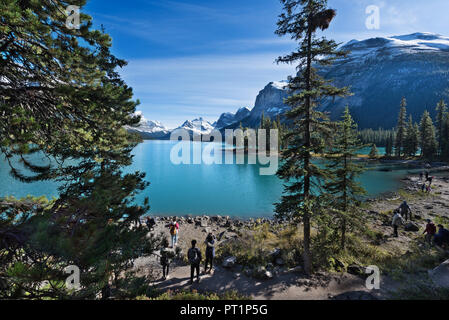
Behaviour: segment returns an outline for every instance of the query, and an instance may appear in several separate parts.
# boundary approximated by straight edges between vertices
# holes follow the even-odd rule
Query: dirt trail
[[[208,292],[223,293],[230,290],[235,290],[242,294],[250,297],[256,300],[324,300],[333,298],[344,299],[362,299],[385,298],[388,294],[389,285],[385,282],[381,283],[381,290],[368,290],[365,285],[365,280],[357,276],[349,274],[328,274],[320,273],[308,278],[302,275],[291,272],[280,275],[270,280],[266,280],[260,281],[246,276],[238,272],[229,271],[219,266],[217,267],[212,275],[207,275],[201,274],[200,284],[195,282],[190,286],[190,266],[177,266],[170,274],[170,278],[164,281],[160,280],[154,283],[159,289],[168,290],[194,289],[200,292]]]

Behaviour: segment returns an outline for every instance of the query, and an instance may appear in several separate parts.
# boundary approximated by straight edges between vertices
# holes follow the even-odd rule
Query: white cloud
[[[169,127],[175,127],[185,120],[200,116],[214,122],[222,112],[234,112],[239,108],[245,106],[252,108],[257,94],[267,84],[272,81],[285,79],[289,75],[295,72],[294,66],[274,64],[277,54],[272,54],[265,54],[222,56],[200,56],[162,59],[151,59],[131,60],[122,72],[124,79],[134,89],[135,97],[141,100],[141,104],[138,109],[142,111],[146,118],[159,120]]]

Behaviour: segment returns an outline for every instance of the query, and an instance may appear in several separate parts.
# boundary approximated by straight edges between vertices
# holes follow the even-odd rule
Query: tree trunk
[[[309,155],[306,158],[304,163],[306,174],[304,178],[304,198],[307,202],[310,198],[310,152],[309,148],[311,143],[310,120],[310,114],[311,102],[310,95],[308,95],[305,102],[306,112],[305,118],[306,122],[305,137],[305,146],[309,151]],[[310,275],[312,271],[312,265],[310,249],[310,213],[307,207],[304,213],[304,254],[303,252],[304,272],[308,275]],[[311,54],[312,31],[309,25],[308,38],[308,54],[307,61],[306,84],[306,90],[310,92],[311,80],[311,65],[312,63]]]

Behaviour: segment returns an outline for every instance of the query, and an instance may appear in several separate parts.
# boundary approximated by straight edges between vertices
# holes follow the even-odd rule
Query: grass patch
[[[221,294],[207,292],[201,293],[196,290],[179,290],[175,291],[169,290],[163,293],[159,292],[155,289],[145,296],[139,296],[136,300],[186,300],[190,301],[205,300],[250,300],[250,297],[241,294],[234,290],[228,291]]]
[[[302,238],[303,240],[302,230],[296,226],[289,226],[284,228],[278,227],[265,223],[265,224],[255,227],[244,234],[239,238],[234,240],[230,240],[222,245],[217,250],[217,259],[221,261],[226,258],[231,256],[235,256],[238,264],[250,267],[265,266],[271,262],[270,252],[276,249],[281,249],[281,257],[287,266],[293,267],[300,263],[300,259],[302,247]]]

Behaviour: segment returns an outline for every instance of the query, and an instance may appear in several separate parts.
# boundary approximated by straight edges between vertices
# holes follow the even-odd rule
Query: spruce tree
[[[406,131],[406,110],[407,102],[405,97],[403,97],[400,106],[401,106],[398,118],[398,121],[396,130],[395,153],[396,157],[401,157],[403,150],[404,143]]]
[[[418,150],[419,144],[419,129],[417,125],[418,124],[413,123],[413,120],[411,115],[407,124],[406,134],[404,144],[404,154],[407,156],[415,156]]]
[[[326,185],[325,188],[328,193],[334,196],[330,207],[335,209],[338,214],[337,223],[340,227],[340,246],[344,250],[346,242],[346,235],[348,228],[353,226],[360,217],[360,215],[357,211],[357,204],[359,204],[360,196],[366,193],[357,180],[359,176],[364,170],[364,166],[355,161],[359,151],[365,146],[358,140],[357,126],[350,114],[347,106],[341,120],[338,124],[338,128],[336,132],[336,136],[332,145],[327,152],[327,157],[328,161],[327,168],[331,171],[330,180]]]
[[[378,155],[378,150],[376,145],[374,144],[372,144],[371,149],[369,154],[369,158],[372,159],[376,159]]]
[[[438,156],[442,156],[444,152],[445,143],[444,138],[444,128],[445,122],[444,124],[446,113],[447,115],[447,106],[444,100],[440,100],[437,105],[436,110],[437,114],[436,117],[436,132],[438,144]]]
[[[436,139],[435,128],[431,117],[428,111],[425,111],[422,117],[420,124],[420,144],[422,152],[422,157],[426,159],[432,159],[436,156],[438,149],[438,144]]]
[[[94,298],[99,290],[111,282],[118,297],[129,297],[145,288],[145,281],[126,272],[135,258],[150,254],[156,242],[146,238],[146,232],[139,223],[140,217],[149,210],[148,200],[139,206],[133,200],[147,185],[142,173],[123,174],[124,168],[132,163],[131,152],[140,139],[128,133],[123,127],[137,124],[140,119],[132,116],[138,103],[132,99],[133,92],[120,77],[117,69],[127,64],[110,53],[111,39],[103,30],[93,30],[90,16],[81,13],[81,29],[66,29],[65,8],[70,5],[84,6],[85,0],[75,0],[69,2],[44,0],[39,1],[1,1],[0,6],[0,44],[1,48],[0,63],[0,151],[6,156],[12,175],[23,182],[56,179],[62,183],[59,199],[42,205],[34,200],[2,201],[8,213],[0,215],[0,278],[6,274],[10,290],[0,290],[0,297],[17,297],[29,299],[74,297],[81,298]],[[63,286],[67,277],[63,268],[74,263],[81,269],[81,290],[73,293]],[[30,156],[36,152],[48,160],[47,164],[34,163]],[[43,281],[50,281],[50,286],[41,287]],[[29,169],[33,174],[25,174],[23,169]],[[136,291],[129,288],[135,285]]]
[[[312,271],[312,264],[310,248],[311,242],[311,224],[313,217],[313,209],[317,204],[316,200],[320,194],[326,175],[326,170],[316,165],[312,160],[313,154],[319,154],[324,150],[323,139],[331,134],[331,127],[324,114],[316,110],[318,103],[325,97],[344,96],[347,92],[347,88],[337,88],[317,74],[314,64],[329,65],[337,58],[342,57],[347,53],[338,50],[338,44],[334,41],[323,38],[318,39],[316,33],[318,28],[324,30],[328,28],[331,21],[336,14],[335,10],[327,9],[327,0],[281,0],[284,12],[279,16],[277,34],[281,36],[290,35],[291,39],[299,42],[298,49],[290,54],[277,58],[278,63],[296,64],[298,68],[297,76],[289,77],[289,86],[290,96],[284,101],[291,108],[285,115],[293,124],[291,131],[286,135],[290,145],[283,151],[283,163],[278,172],[278,176],[286,181],[285,194],[282,198],[281,202],[276,204],[277,217],[299,220],[303,223],[304,230],[303,253],[304,271],[309,275]]]

